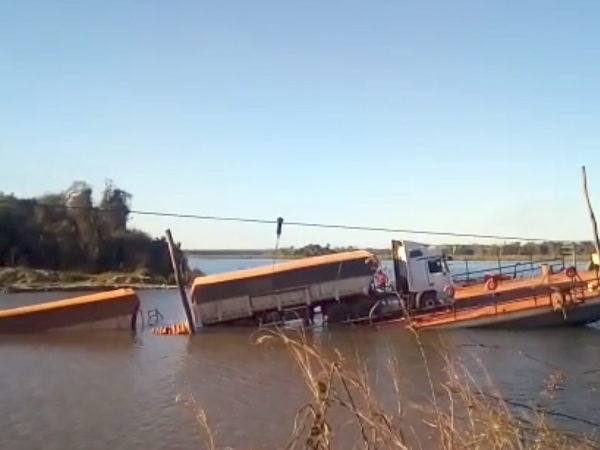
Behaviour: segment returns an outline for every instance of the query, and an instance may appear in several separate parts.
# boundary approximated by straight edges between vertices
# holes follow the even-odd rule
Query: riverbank
[[[309,256],[297,255],[286,255],[270,253],[245,253],[235,254],[226,252],[220,253],[217,251],[194,251],[187,253],[188,257],[209,260],[270,260],[281,261],[301,259]],[[500,257],[489,255],[476,255],[468,256],[447,254],[452,260],[462,262],[466,261],[481,262],[498,261],[498,259],[502,262],[534,262],[555,259],[559,259],[559,256],[540,255],[500,255]],[[374,251],[373,253],[382,260],[390,260],[391,256],[389,251]],[[582,261],[586,261],[590,259],[590,255],[578,255],[578,260]]]
[[[177,287],[161,277],[152,277],[141,271],[129,273],[111,272],[96,274],[89,274],[78,272],[66,272],[20,267],[0,268],[0,292],[9,293],[32,292],[49,292],[58,291],[71,292],[75,291],[80,292],[99,291],[123,288],[130,288],[138,290],[145,289],[171,289]]]

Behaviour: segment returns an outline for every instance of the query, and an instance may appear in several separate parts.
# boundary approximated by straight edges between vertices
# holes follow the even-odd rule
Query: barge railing
[[[464,259],[465,271],[453,275],[453,281],[458,284],[462,284],[466,285],[484,282],[489,276],[498,276],[502,278],[517,279],[521,279],[527,276],[534,277],[539,275],[543,265],[548,265],[554,274],[565,269],[566,265],[564,258],[552,258],[525,262],[522,261],[511,264],[503,265],[499,260],[497,266],[491,266],[483,269],[469,270],[469,261]],[[455,260],[455,264],[459,262]]]

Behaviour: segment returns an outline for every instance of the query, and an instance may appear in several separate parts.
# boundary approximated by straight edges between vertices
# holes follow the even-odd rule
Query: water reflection
[[[5,420],[0,427],[0,447],[20,449],[42,448],[47,449],[71,448],[75,449],[138,448],[138,444],[161,443],[166,446],[172,442],[173,419],[178,417],[179,411],[174,402],[177,391],[174,378],[186,353],[185,341],[159,339],[151,335],[136,338],[127,333],[50,333],[44,336],[3,337],[0,341],[0,359],[11,362],[0,367],[0,389],[4,395],[0,406],[0,413]],[[197,441],[191,425],[187,442]],[[181,439],[187,440],[184,432]]]

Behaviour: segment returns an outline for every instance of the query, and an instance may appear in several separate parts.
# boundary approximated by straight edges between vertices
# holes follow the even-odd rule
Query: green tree
[[[144,270],[151,276],[167,278],[171,273],[167,242],[163,239],[154,239],[142,231],[127,228],[131,206],[132,195],[116,186],[111,182],[107,182],[99,204],[94,204],[92,186],[82,181],[76,181],[63,192],[46,194],[40,197],[23,199],[0,193],[0,266],[23,266],[34,268],[56,270],[84,270],[94,273],[117,270],[122,271]]]

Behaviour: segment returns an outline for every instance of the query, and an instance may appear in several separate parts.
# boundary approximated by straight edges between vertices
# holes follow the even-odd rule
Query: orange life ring
[[[498,286],[498,282],[496,278],[495,277],[491,277],[486,281],[485,286],[488,291],[494,291],[496,290]]]
[[[577,275],[577,271],[576,268],[571,266],[572,267],[568,267],[565,271],[565,273],[567,277],[572,279],[573,278]]]

